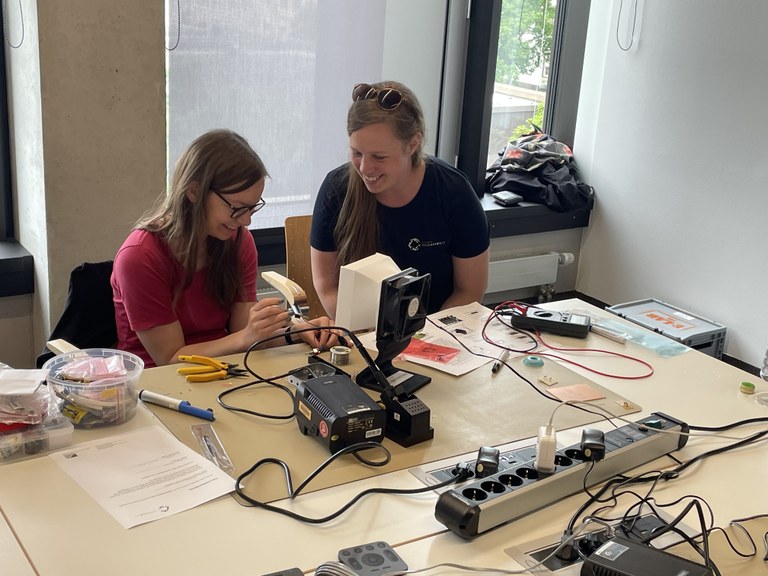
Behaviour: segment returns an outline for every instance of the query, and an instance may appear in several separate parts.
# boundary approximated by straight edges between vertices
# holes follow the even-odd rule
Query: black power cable
[[[469,476],[469,468],[461,468],[456,476],[444,482],[435,485],[412,489],[370,488],[359,493],[335,512],[321,518],[312,518],[259,501],[245,494],[243,487],[246,479],[254,473],[261,466],[268,463],[277,464],[284,469],[289,498],[293,499],[324,469],[339,457],[351,453],[367,464],[373,466],[385,466],[390,460],[390,453],[384,446],[376,442],[362,442],[344,448],[335,453],[310,474],[307,478],[295,491],[292,487],[292,482],[289,468],[283,461],[271,458],[261,460],[239,475],[236,480],[235,491],[242,500],[253,506],[277,513],[302,522],[312,524],[322,524],[330,521],[340,516],[365,496],[372,494],[386,494],[409,495],[424,493],[445,487],[466,480]],[[362,459],[357,453],[368,449],[379,449],[385,452],[386,456],[385,460],[377,462],[372,462],[366,459]]]

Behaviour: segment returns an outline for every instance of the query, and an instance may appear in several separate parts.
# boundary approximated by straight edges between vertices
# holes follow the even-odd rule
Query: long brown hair
[[[370,255],[377,250],[379,228],[377,216],[377,201],[374,195],[369,193],[361,177],[349,162],[347,191],[334,232],[334,239],[339,252],[337,260],[340,266]],[[396,138],[406,146],[417,133],[425,135],[425,121],[421,107],[414,93],[403,84],[393,81],[385,81],[371,85],[374,93],[390,88],[403,94],[403,101],[393,111],[380,108],[375,98],[361,99],[353,102],[349,109],[347,119],[347,131],[348,135],[371,124],[384,123],[390,125]],[[413,167],[418,166],[424,157],[422,137],[421,144],[412,154],[411,161]]]
[[[269,175],[262,161],[243,137],[229,130],[220,129],[207,132],[193,141],[175,163],[170,190],[159,198],[157,204],[138,221],[135,227],[156,233],[164,239],[184,270],[183,278],[173,279],[179,292],[189,286],[197,266],[201,236],[206,234],[206,202],[208,195],[217,192],[223,195],[234,194],[247,189]],[[223,307],[229,308],[243,291],[242,272],[239,260],[239,248],[244,229],[239,226],[235,239],[223,241],[208,236],[205,243],[207,270],[206,285],[211,296]],[[194,202],[186,194],[193,189]]]

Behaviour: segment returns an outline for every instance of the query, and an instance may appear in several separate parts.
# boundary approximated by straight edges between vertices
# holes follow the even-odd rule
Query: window
[[[468,43],[467,66],[458,166],[467,173],[477,190],[482,193],[486,167],[498,157],[497,153],[510,140],[530,129],[529,120],[554,137],[572,146],[589,10],[589,0],[493,0],[486,2],[472,2]]]
[[[556,8],[556,0],[503,0],[501,11],[488,150],[486,165],[490,165],[497,157],[497,151],[503,148],[509,140],[531,131],[530,122],[542,128],[550,66],[550,59]]]
[[[205,130],[221,127],[232,129],[244,135],[263,158],[271,176],[266,189],[268,208],[257,213],[250,224],[258,240],[262,263],[281,262],[283,220],[288,216],[311,213],[318,187],[327,172],[347,160],[346,114],[355,82],[394,79],[405,83],[419,96],[427,121],[426,150],[463,169],[481,193],[489,157],[498,151],[498,141],[491,142],[491,124],[503,116],[504,100],[494,116],[493,101],[498,68],[502,82],[512,85],[505,58],[508,37],[520,37],[529,53],[523,60],[532,64],[516,77],[514,89],[523,91],[525,81],[540,88],[532,101],[545,101],[543,129],[569,144],[568,129],[573,133],[589,0],[385,0],[287,0],[278,3],[267,0],[167,0],[167,38],[168,150],[169,172],[184,147]],[[528,118],[535,105],[529,103],[521,117]],[[505,139],[512,128],[505,126],[497,132]]]
[[[169,0],[167,14],[168,153],[169,173],[182,150],[197,136],[212,128],[231,128],[245,137],[264,160],[271,177],[265,191],[269,207],[254,215],[251,228],[281,228],[286,216],[312,213],[316,191],[328,171],[348,160],[345,118],[354,84],[385,79],[401,80],[415,91],[423,105],[434,146],[438,119],[447,0],[369,0],[363,3],[347,0],[244,0],[220,2],[209,0]]]

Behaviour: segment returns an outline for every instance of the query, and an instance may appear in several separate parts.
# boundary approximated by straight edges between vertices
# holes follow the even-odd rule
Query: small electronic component
[[[219,439],[213,427],[210,423],[191,425],[191,431],[199,443],[202,455],[215,464],[226,473],[232,476],[235,472],[235,468],[226,451]]]
[[[552,386],[558,383],[558,381],[554,378],[550,376],[546,375],[539,377],[539,381],[544,384],[548,386]]]

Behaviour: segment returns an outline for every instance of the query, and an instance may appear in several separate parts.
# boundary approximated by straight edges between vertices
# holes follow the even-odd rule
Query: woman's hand
[[[265,298],[255,303],[249,310],[248,321],[244,330],[247,341],[246,347],[257,341],[261,341],[275,335],[276,332],[283,330],[290,325],[290,321],[291,313],[281,306],[282,300],[278,298]],[[275,344],[270,343],[266,346],[271,346]]]
[[[321,350],[326,350],[338,342],[338,335],[333,331],[327,329],[307,330],[299,333],[298,330],[309,328],[313,326],[320,328],[334,325],[333,321],[327,317],[323,316],[293,326],[293,330],[296,331],[292,336],[294,340],[300,339],[314,348]]]

